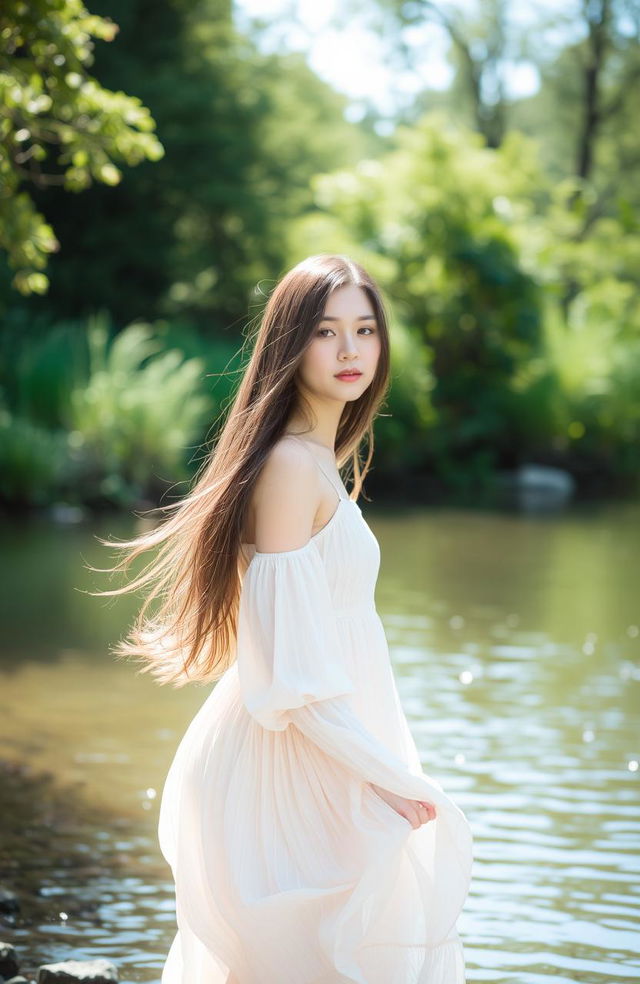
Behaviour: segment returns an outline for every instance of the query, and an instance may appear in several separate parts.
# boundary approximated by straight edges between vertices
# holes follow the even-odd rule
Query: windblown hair
[[[337,430],[336,456],[339,469],[351,462],[352,498],[357,498],[370,465],[374,444],[372,422],[385,398],[389,381],[389,341],[387,321],[380,289],[362,267],[343,255],[319,254],[301,261],[278,282],[268,301],[255,336],[251,357],[213,449],[206,455],[194,479],[192,490],[180,501],[150,511],[175,513],[154,529],[128,541],[99,540],[105,546],[129,553],[112,568],[91,569],[112,572],[125,570],[142,552],[160,547],[140,574],[123,588],[89,593],[97,595],[117,595],[152,586],[128,636],[111,649],[116,659],[135,658],[162,684],[170,683],[177,688],[191,682],[207,683],[218,679],[234,661],[241,580],[239,554],[244,523],[253,487],[271,449],[281,436],[294,409],[302,411],[311,424],[310,406],[304,405],[294,377],[305,350],[311,342],[332,291],[347,284],[362,287],[373,306],[380,332],[381,350],[374,380],[358,400],[347,402]],[[360,443],[366,435],[369,454],[363,467],[360,460]],[[154,598],[162,602],[155,615],[146,614]]]

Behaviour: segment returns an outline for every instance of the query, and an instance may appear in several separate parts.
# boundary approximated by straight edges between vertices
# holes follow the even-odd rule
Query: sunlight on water
[[[427,773],[438,779],[469,817],[475,839],[473,886],[459,925],[465,946],[468,981],[498,984],[612,984],[640,980],[640,740],[638,729],[640,702],[640,507],[627,504],[580,508],[555,517],[424,509],[396,517],[365,504],[362,510],[381,544],[382,564],[376,599],[388,638],[401,697]],[[110,658],[106,648],[123,634],[136,600],[96,600],[72,589],[91,585],[81,563],[108,564],[92,534],[128,535],[126,522],[104,520],[99,528],[55,529],[39,523],[3,531],[5,555],[0,756],[50,770],[59,788],[73,790],[83,834],[66,833],[83,855],[73,866],[34,854],[30,867],[38,881],[44,913],[36,928],[16,927],[10,938],[33,963],[104,955],[118,965],[121,981],[157,981],[175,929],[173,883],[157,843],[156,828],[163,780],[180,737],[211,688],[169,690]]]

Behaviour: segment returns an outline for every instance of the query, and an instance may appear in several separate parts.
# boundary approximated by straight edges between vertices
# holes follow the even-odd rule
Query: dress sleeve
[[[347,697],[355,690],[346,667],[322,557],[313,539],[301,548],[277,553],[255,553],[244,575],[239,606],[237,633],[237,655],[240,690],[245,707],[255,720],[268,730],[280,731],[292,724],[326,753],[364,780],[407,798],[434,800],[434,792],[443,789],[435,780],[414,772],[367,729],[354,711]]]

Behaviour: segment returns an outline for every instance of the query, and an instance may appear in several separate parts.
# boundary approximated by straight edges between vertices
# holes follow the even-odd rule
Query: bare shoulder
[[[256,484],[256,499],[260,499],[275,492],[283,499],[295,499],[305,492],[309,493],[318,487],[317,467],[310,453],[296,441],[285,437],[279,439],[268,454]]]
[[[278,441],[270,451],[257,480],[252,498],[254,516],[256,549],[260,552],[278,552],[296,549],[304,545],[310,539],[314,520],[321,496],[316,465],[311,455],[299,442],[284,437]]]

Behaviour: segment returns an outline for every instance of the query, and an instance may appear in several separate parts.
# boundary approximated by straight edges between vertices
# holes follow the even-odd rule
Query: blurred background
[[[162,782],[180,737],[207,694],[199,687],[169,692],[108,653],[133,618],[142,598],[96,599],[82,592],[114,586],[84,565],[106,567],[115,560],[95,537],[127,538],[148,522],[140,513],[183,494],[232,398],[248,355],[247,340],[277,279],[301,258],[317,252],[345,252],[367,267],[383,288],[391,315],[392,387],[376,427],[375,459],[361,507],[383,551],[377,596],[402,699],[427,772],[437,777],[466,812],[475,836],[474,883],[461,920],[469,982],[616,984],[640,979],[639,746],[640,616],[640,0],[454,0],[324,0],[96,0],[87,7],[71,0],[4,0],[0,14],[0,530],[3,547],[0,764],[4,806],[0,820],[0,939],[13,941],[25,976],[56,960],[106,957],[117,965],[121,981],[158,981],[175,928],[173,882],[155,839]]]

